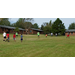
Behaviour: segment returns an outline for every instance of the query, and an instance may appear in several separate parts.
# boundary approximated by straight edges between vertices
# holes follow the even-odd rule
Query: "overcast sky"
[[[39,26],[40,28],[41,26],[44,22],[49,22],[51,19],[53,23],[56,19],[57,18],[33,18],[34,20],[33,24],[34,23],[37,23]],[[64,24],[67,30],[68,29],[69,25],[70,24],[74,22],[75,22],[75,18],[60,18]],[[11,23],[15,23],[18,19],[19,18],[12,18],[10,19]]]

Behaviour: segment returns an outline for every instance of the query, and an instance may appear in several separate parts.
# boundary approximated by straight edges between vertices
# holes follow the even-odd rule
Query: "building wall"
[[[75,36],[75,32],[69,32],[70,37],[71,36]],[[68,34],[68,32],[66,32],[65,35],[66,37]]]
[[[28,34],[37,34],[38,31],[30,29],[28,30]],[[39,31],[41,35],[42,33],[43,35],[43,31]]]
[[[8,32],[13,34],[15,32],[14,29],[2,28],[0,26],[0,33],[3,33],[4,30],[5,32],[10,31]],[[28,30],[28,34],[37,34],[38,31],[30,29]],[[23,31],[21,30],[17,33],[20,34],[26,34],[26,31]],[[43,34],[43,30],[41,33],[39,30],[40,34]]]
[[[28,34],[33,34],[33,30],[31,29],[29,29],[28,32]]]
[[[15,32],[14,29],[2,28],[0,26],[0,33],[3,33],[4,30],[5,32],[10,31],[8,32],[13,34]],[[25,31],[20,30],[19,33],[19,34],[23,33],[21,34],[25,34]]]

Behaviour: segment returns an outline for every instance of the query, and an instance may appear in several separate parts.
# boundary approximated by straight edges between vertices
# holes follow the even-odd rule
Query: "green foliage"
[[[36,22],[33,26],[33,28],[38,29],[39,27],[37,23]]]
[[[45,26],[43,30],[46,35],[47,32],[47,34],[51,32],[51,30],[50,26]]]
[[[41,30],[43,30],[45,34],[46,33],[51,33],[52,31],[52,22],[51,19],[49,23],[46,22],[41,25]]]
[[[19,32],[19,28],[17,26],[14,30],[15,32]]]
[[[41,24],[41,30],[45,29],[44,28],[43,24],[42,26]]]
[[[62,22],[58,17],[54,23],[53,23],[52,27],[52,31],[55,35],[55,33],[59,34],[58,33],[64,34],[65,30],[64,22],[63,24]]]
[[[71,23],[68,28],[69,29],[75,29],[75,23]]]
[[[10,23],[8,18],[2,18],[0,22],[0,25],[3,25],[10,26]]]

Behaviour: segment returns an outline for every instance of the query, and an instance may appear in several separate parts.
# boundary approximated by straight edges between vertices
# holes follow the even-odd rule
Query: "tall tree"
[[[45,29],[44,28],[43,24],[42,26],[41,24],[41,30]]]
[[[23,23],[22,24],[24,28],[25,29],[27,34],[28,34],[29,27],[30,29],[32,26],[32,22],[34,21],[33,18],[23,18]]]
[[[45,34],[47,34],[51,32],[50,27],[51,26],[45,26],[43,30]]]
[[[52,27],[52,22],[51,19],[48,25],[51,27]]]
[[[75,29],[75,23],[71,23],[68,28],[69,29]]]
[[[10,26],[9,18],[1,18],[0,21],[0,25],[5,25]]]
[[[39,27],[37,23],[36,23],[32,26],[36,29],[40,28]]]
[[[23,18],[19,18],[18,20],[14,25],[15,27],[24,28],[23,25],[24,25],[23,20]]]
[[[64,34],[65,30],[64,22],[63,24],[62,22],[58,17],[53,24],[52,27],[52,31],[55,35],[55,33],[59,34],[58,33]]]
[[[19,32],[19,28],[17,26],[14,30],[14,31]]]

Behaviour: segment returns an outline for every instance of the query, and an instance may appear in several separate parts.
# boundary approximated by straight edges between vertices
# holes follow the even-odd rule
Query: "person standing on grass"
[[[53,33],[51,33],[51,36],[53,36]]]
[[[4,37],[3,41],[6,41],[6,33],[4,31],[3,36]]]
[[[21,33],[21,43],[23,39],[23,35]]]
[[[16,36],[14,32],[13,38],[16,43]]]
[[[40,34],[39,32],[38,32],[37,31],[38,39]]]
[[[46,33],[46,37],[47,39],[47,35]]]
[[[7,39],[5,40],[9,42],[9,32],[7,32],[7,38],[6,36]]]
[[[66,38],[69,37],[69,32],[67,36]]]
[[[18,33],[16,31],[16,36],[18,36]]]
[[[55,35],[57,36],[57,32]]]

